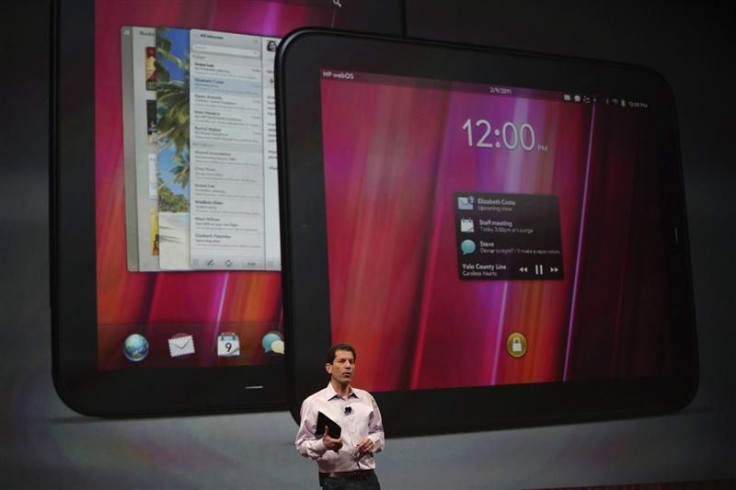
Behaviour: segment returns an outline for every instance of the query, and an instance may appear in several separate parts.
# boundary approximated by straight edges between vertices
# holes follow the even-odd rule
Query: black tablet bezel
[[[82,414],[110,417],[147,416],[171,414],[195,414],[220,412],[280,410],[286,408],[286,375],[284,363],[274,365],[202,368],[170,368],[148,369],[135,365],[129,369],[105,371],[98,370],[97,337],[97,296],[95,272],[95,69],[95,0],[57,0],[52,4],[53,54],[52,58],[51,131],[52,159],[50,169],[50,247],[53,378],[57,393],[69,407]],[[399,0],[388,0],[381,8],[397,9],[391,19],[379,18],[374,11],[370,22],[379,21],[394,30],[403,30],[403,12]],[[348,14],[356,15],[367,9],[359,9]]]
[[[287,351],[288,370],[294,375],[290,382],[289,403],[292,414],[297,421],[302,400],[326,384],[322,358],[331,341],[326,232],[320,89],[321,68],[508,86],[518,86],[578,93],[615,93],[630,100],[645,99],[658,108],[657,137],[669,141],[667,172],[662,175],[663,198],[661,205],[668,249],[664,251],[671,288],[669,300],[675,375],[662,377],[512,385],[489,387],[374,393],[383,414],[388,434],[399,435],[475,430],[514,425],[572,421],[649,414],[685,407],[694,398],[698,382],[697,352],[682,168],[680,160],[674,97],[665,80],[656,72],[637,66],[471,46],[333,32],[314,29],[295,32],[281,44],[277,58],[278,117],[282,227],[282,255],[284,271],[285,332],[293,347]]]

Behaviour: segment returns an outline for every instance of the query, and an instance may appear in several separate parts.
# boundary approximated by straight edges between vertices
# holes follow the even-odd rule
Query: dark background
[[[673,414],[649,418],[389,440],[385,452],[377,457],[383,488],[460,488],[553,487],[736,478],[736,368],[733,361],[736,338],[734,321],[736,224],[734,152],[736,9],[731,2],[535,1],[444,1],[406,0],[409,35],[643,64],[663,73],[674,90],[678,110],[691,242],[701,373],[699,394],[688,408]],[[317,488],[315,464],[299,457],[292,446],[296,427],[288,412],[134,420],[103,420],[79,416],[64,406],[55,394],[51,379],[51,335],[49,305],[48,160],[50,17],[49,1],[18,0],[0,7],[2,41],[0,161],[0,328],[0,488],[66,487],[71,488]]]

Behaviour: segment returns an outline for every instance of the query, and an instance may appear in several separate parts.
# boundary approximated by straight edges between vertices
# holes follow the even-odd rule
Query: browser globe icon
[[[125,357],[131,361],[138,362],[146,358],[149,352],[149,344],[146,338],[139,334],[132,334],[125,339],[123,350]]]

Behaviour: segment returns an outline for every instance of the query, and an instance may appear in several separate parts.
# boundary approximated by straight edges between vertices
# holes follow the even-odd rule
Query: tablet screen
[[[361,361],[355,384],[372,391],[416,390],[673,375],[673,351],[668,314],[662,194],[662,149],[655,134],[656,106],[647,100],[630,100],[615,93],[585,93],[484,85],[323,68],[320,81],[328,264],[332,342],[352,342]]]
[[[285,348],[280,319],[282,315],[274,92],[274,56],[280,37],[301,25],[360,26],[360,19],[345,17],[351,2],[311,1],[103,1],[95,2],[95,211],[98,368],[104,371],[131,368],[267,365],[281,362]]]

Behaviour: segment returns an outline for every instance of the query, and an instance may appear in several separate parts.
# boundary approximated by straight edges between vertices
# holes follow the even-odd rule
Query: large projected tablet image
[[[281,37],[300,26],[338,27],[399,34],[401,29],[398,1],[357,2],[257,0],[187,2],[183,1],[114,1],[58,2],[56,6],[56,100],[54,188],[54,276],[55,382],[60,395],[74,410],[94,415],[121,415],[284,408],[285,404],[284,339],[282,323],[281,274],[276,143],[274,59]]]
[[[351,342],[360,354],[354,384],[375,393],[392,434],[426,433],[649,413],[681,407],[692,398],[698,382],[687,239],[674,105],[665,81],[645,68],[468,47],[315,32],[292,35],[281,48],[278,63],[282,129],[280,143],[287,332],[295,346],[287,355],[295,377],[290,403],[296,418],[301,400],[324,383],[319,356],[330,343]],[[302,129],[312,119],[319,122],[306,136]],[[464,414],[456,413],[461,398]]]

